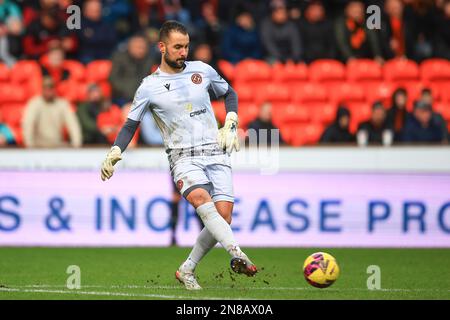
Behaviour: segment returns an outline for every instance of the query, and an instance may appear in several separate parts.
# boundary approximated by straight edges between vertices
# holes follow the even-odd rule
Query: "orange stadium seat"
[[[6,64],[0,63],[0,82],[5,82],[9,81],[10,77],[10,70],[9,68]]]
[[[5,104],[2,109],[4,122],[8,124],[9,126],[14,128],[21,127],[22,119],[25,106],[21,104]]]
[[[295,82],[300,83],[308,81],[308,68],[306,64],[302,63],[295,64],[293,63],[288,63],[284,64],[280,63],[275,63],[272,68],[273,79],[277,82]]]
[[[290,142],[293,146],[309,145],[318,143],[324,129],[323,125],[319,123],[306,123],[308,124],[299,125],[292,128],[290,133],[291,137]]]
[[[440,113],[447,122],[450,122],[450,103],[446,102],[438,102],[433,104],[433,110],[436,112]]]
[[[98,82],[107,81],[109,77],[111,70],[112,66],[112,62],[109,60],[97,60],[90,62],[86,67],[86,78],[87,82]]]
[[[225,60],[219,60],[217,64],[218,66],[218,67],[223,74],[230,82],[234,80],[234,68],[235,68],[233,64]]]
[[[318,82],[325,82],[334,81],[332,82],[344,81],[346,77],[346,70],[344,64],[336,60],[326,59],[320,59],[322,60],[317,60],[313,62],[309,65],[309,76],[310,80]]]
[[[450,61],[443,59],[430,59],[423,61],[420,65],[420,69],[421,79],[426,82],[437,81],[441,81],[450,82]]]
[[[272,76],[272,70],[269,64],[264,61],[260,60],[247,59],[238,63],[235,67],[235,73],[234,80],[240,82],[238,81],[255,82],[265,82],[270,80]]]
[[[325,86],[317,83],[307,83],[303,85],[297,85],[291,86],[291,90],[293,93],[293,100],[297,102],[325,102],[329,100],[329,96]]]
[[[383,74],[386,81],[396,82],[401,81],[405,82],[406,81],[415,81],[419,80],[419,69],[418,65],[414,61],[406,59],[393,59],[386,62],[383,67]]]
[[[366,82],[367,81],[381,81],[383,76],[381,67],[378,63],[373,60],[369,59],[355,59],[348,62],[346,70],[348,80],[354,82],[358,81],[358,82],[362,81]]]

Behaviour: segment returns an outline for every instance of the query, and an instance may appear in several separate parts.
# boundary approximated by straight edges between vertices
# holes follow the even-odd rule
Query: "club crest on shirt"
[[[194,84],[198,84],[202,83],[202,76],[200,74],[196,73],[192,75],[191,78],[191,79]]]

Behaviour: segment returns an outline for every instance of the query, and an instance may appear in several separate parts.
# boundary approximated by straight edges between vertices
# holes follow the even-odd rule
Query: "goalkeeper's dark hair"
[[[174,20],[167,20],[169,21],[164,22],[160,29],[159,36],[159,41],[163,41],[166,40],[171,32],[179,32],[185,35],[189,34],[188,33],[187,28],[182,24]]]

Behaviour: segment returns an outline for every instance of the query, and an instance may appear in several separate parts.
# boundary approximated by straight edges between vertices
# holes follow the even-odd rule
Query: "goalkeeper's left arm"
[[[225,107],[227,113],[224,126],[219,130],[218,137],[217,139],[220,147],[224,150],[229,154],[234,150],[237,152],[240,148],[237,130],[238,128],[238,117],[237,113],[238,105],[238,98],[236,93],[233,88],[229,86],[227,91],[224,95]]]
[[[111,149],[108,153],[105,160],[103,161],[101,169],[101,179],[104,181],[111,178],[114,172],[114,165],[122,159],[122,154],[125,150],[132,139],[140,123],[140,122],[128,118],[124,125],[121,129]]]

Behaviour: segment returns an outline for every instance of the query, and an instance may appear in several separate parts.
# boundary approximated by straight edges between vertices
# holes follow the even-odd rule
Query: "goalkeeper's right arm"
[[[104,181],[111,178],[114,172],[114,165],[122,159],[122,154],[132,139],[138,127],[140,122],[128,118],[124,125],[121,129],[111,149],[108,153],[105,160],[103,161],[101,169],[101,179]]]

